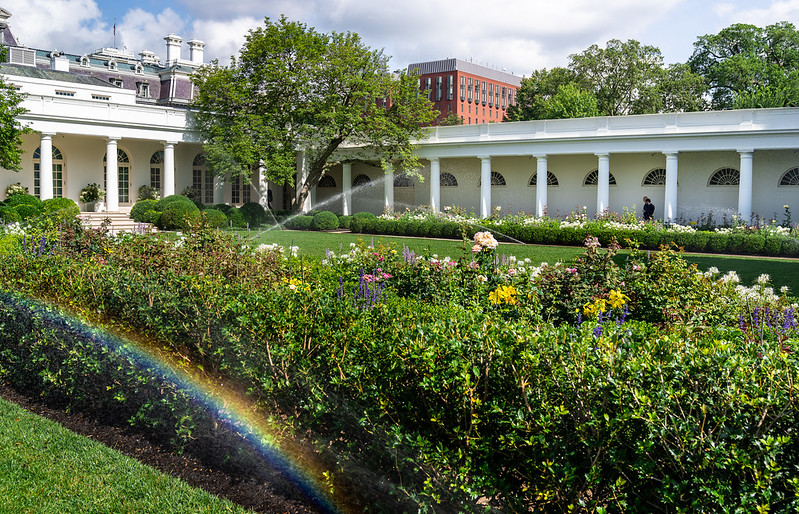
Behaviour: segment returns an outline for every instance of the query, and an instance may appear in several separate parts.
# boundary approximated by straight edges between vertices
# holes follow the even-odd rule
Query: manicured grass
[[[30,513],[103,512],[148,512],[171,513],[198,512],[248,512],[229,501],[219,499],[202,490],[193,488],[177,479],[163,474],[92,440],[76,435],[56,423],[32,414],[16,405],[0,399],[0,512]]]
[[[255,230],[249,232],[256,244],[279,244],[285,247],[298,246],[300,255],[315,258],[323,257],[328,249],[338,254],[340,250],[349,251],[349,243],[361,241],[370,244],[373,240],[375,245],[388,244],[396,245],[399,249],[404,244],[417,253],[443,256],[449,256],[454,259],[469,251],[461,241],[383,236],[372,236],[367,234],[333,233],[307,231],[273,230],[259,232]],[[704,271],[713,266],[717,267],[721,272],[736,271],[745,285],[751,285],[760,274],[765,273],[770,274],[772,285],[776,287],[788,286],[792,296],[799,296],[799,260],[751,257],[739,257],[703,254],[685,254],[685,260],[697,264],[700,270]],[[506,244],[501,242],[499,249],[500,254],[513,255],[520,259],[529,258],[534,264],[545,263],[566,262],[584,253],[584,249],[575,247]],[[628,252],[622,251],[618,258],[623,259]]]

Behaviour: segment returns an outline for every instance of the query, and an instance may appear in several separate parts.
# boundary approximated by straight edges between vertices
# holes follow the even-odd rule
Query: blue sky
[[[113,26],[116,17],[116,46],[137,54],[146,49],[165,57],[164,36],[174,32],[186,41],[195,37],[206,42],[205,60],[217,58],[223,63],[240,48],[247,30],[260,25],[266,17],[276,18],[283,14],[323,31],[351,31],[359,33],[370,46],[385,49],[393,68],[402,68],[413,62],[456,57],[526,76],[536,69],[567,65],[569,56],[597,43],[602,46],[610,39],[635,39],[661,49],[666,63],[684,62],[691,54],[697,36],[714,33],[733,23],[750,23],[761,26],[785,20],[799,25],[799,0],[602,0],[507,0],[503,2],[468,0],[384,0],[380,3],[367,0],[242,0],[232,3],[215,0],[141,0],[135,3],[116,0],[4,0],[0,6],[11,12],[10,28],[24,45],[42,49],[57,49],[72,53],[86,53],[114,45]],[[183,58],[189,55],[184,43]]]

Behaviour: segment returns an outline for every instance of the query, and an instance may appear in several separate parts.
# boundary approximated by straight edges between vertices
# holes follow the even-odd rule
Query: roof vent
[[[36,66],[36,50],[22,47],[9,47],[9,63],[30,66]]]

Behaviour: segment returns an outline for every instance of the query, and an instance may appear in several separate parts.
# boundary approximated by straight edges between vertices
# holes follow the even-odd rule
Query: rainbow
[[[161,377],[185,394],[251,445],[274,469],[278,471],[320,512],[341,513],[326,490],[330,488],[323,470],[315,469],[302,448],[274,435],[278,432],[245,396],[212,379],[200,370],[177,364],[171,357],[159,351],[152,345],[137,343],[132,336],[124,336],[93,326],[53,305],[0,292],[0,305],[9,303],[23,307],[37,317],[59,330],[65,330],[84,340],[98,343],[110,351],[133,362],[140,368],[155,376]]]

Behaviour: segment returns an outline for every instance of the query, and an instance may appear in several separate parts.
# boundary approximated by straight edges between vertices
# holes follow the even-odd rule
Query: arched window
[[[336,181],[331,175],[325,175],[320,178],[317,187],[322,188],[333,188],[337,187]]]
[[[552,187],[557,187],[559,184],[557,177],[551,172],[547,170],[547,186]],[[529,186],[533,186],[533,187],[537,186],[537,173],[533,173],[529,181]]]
[[[354,178],[352,183],[352,187],[356,188],[362,186],[371,185],[371,180],[368,176],[363,174],[359,174]]]
[[[394,187],[410,188],[414,187],[413,181],[407,174],[401,173],[394,176]]]
[[[164,152],[161,149],[152,155],[150,161],[150,187],[160,192],[161,192],[161,187],[164,158]]]
[[[722,168],[712,174],[708,182],[708,186],[738,186],[740,179],[740,171],[733,168]]]
[[[130,168],[131,168],[129,156],[124,150],[117,148],[118,182],[118,201],[121,203],[130,203]],[[106,170],[104,174],[104,189],[108,192],[107,176],[107,154],[105,154],[103,158],[104,170]]]
[[[782,176],[779,182],[779,186],[799,186],[799,168],[792,168],[785,172]]]
[[[594,169],[585,177],[583,185],[586,186],[598,186],[598,170]],[[612,173],[609,173],[609,185],[616,185],[617,183],[615,177]]]
[[[491,182],[491,186],[505,186],[507,185],[503,175],[500,173],[492,170],[490,177]],[[478,186],[482,186],[482,178],[478,182]]]
[[[207,170],[206,157],[204,153],[200,153],[194,157],[192,167],[192,187],[196,190],[200,200],[204,203],[211,204],[213,203],[214,184],[213,175]]]
[[[114,59],[112,59],[108,61],[107,65],[109,70],[112,71],[116,71],[118,68],[117,61]]]
[[[53,198],[63,197],[64,171],[64,164],[62,152],[54,145],[52,147],[52,164],[53,186]],[[40,184],[41,178],[41,146],[35,150],[33,155],[34,171],[34,196],[41,198]]]
[[[440,187],[457,187],[458,183],[456,177],[450,173],[446,172],[440,174]]]
[[[80,66],[84,67],[88,67],[90,65],[90,61],[88,56],[85,54],[81,56],[80,61]]]
[[[665,186],[666,180],[666,170],[663,168],[657,168],[648,172],[645,176],[642,182],[642,186]]]

